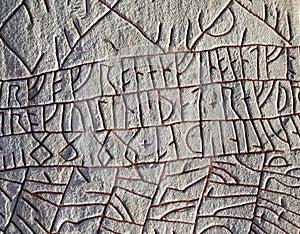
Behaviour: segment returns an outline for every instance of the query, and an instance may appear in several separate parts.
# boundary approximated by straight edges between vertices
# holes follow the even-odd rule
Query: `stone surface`
[[[162,234],[201,233],[205,234],[248,233],[285,233],[298,234],[300,230],[300,52],[300,0],[277,1],[273,0],[211,0],[207,1],[103,0],[0,0],[0,233],[125,233]]]

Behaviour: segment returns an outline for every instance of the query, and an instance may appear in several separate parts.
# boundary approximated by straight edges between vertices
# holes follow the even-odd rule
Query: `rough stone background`
[[[300,0],[277,1],[273,0],[163,0],[0,0],[0,233],[133,233],[162,234],[201,233],[210,234],[245,233],[300,234],[300,49]]]

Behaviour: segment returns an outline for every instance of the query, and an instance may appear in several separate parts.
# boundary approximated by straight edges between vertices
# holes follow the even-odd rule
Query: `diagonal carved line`
[[[262,21],[264,23],[273,31],[282,39],[290,45],[291,45],[291,44],[287,38],[283,36],[273,27],[267,22],[265,21],[260,17],[247,8],[240,2],[236,0],[234,0],[236,3],[249,13],[260,21]]]
[[[132,26],[136,29],[137,29],[140,34],[146,39],[154,45],[158,47],[163,53],[164,51],[164,49],[162,47],[155,43],[155,41],[154,41],[148,37],[144,31],[136,25],[130,20],[125,16],[119,12],[115,10],[106,3],[104,1],[100,0],[97,0],[104,5],[121,18],[126,21]]]
[[[82,34],[81,33],[80,37],[75,43],[72,48],[69,52],[64,59],[61,64],[61,67],[65,67],[64,66],[66,62],[70,56],[72,54],[73,50],[80,41],[95,27],[108,15],[112,12],[114,7],[116,7],[120,0],[117,0],[111,7],[107,5],[106,6],[110,9],[106,12],[92,25]],[[76,30],[78,30],[76,26],[75,24]]]

